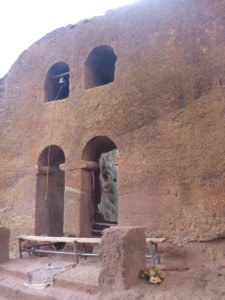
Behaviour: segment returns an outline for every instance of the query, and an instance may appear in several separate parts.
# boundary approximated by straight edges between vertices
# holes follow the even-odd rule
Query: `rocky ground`
[[[162,263],[159,267],[165,271],[166,275],[164,282],[160,285],[151,285],[140,278],[138,285],[126,291],[111,291],[107,294],[102,295],[98,288],[98,279],[101,263],[99,259],[95,258],[82,259],[78,265],[74,265],[74,261],[71,257],[53,256],[47,257],[27,256],[20,260],[17,254],[11,254],[11,261],[0,264],[0,299],[19,299],[23,300],[30,299],[34,300],[43,299],[56,300],[61,299],[65,300],[69,299],[86,300],[86,299],[95,300],[101,299],[110,300],[124,299],[131,300],[149,300],[153,299],[158,300],[198,300],[221,300],[225,299],[225,264],[224,255],[225,249],[223,241],[219,241],[211,245],[205,244],[183,247],[165,246],[162,250],[161,259]],[[59,270],[55,272],[52,284],[45,288],[38,286],[28,284],[27,273],[39,270],[45,270],[49,266]],[[37,277],[32,279],[34,284],[36,279],[46,279],[46,273],[40,273]],[[149,267],[149,262],[147,262],[147,267]]]

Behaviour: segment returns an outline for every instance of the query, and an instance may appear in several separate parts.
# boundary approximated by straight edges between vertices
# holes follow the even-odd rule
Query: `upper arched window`
[[[92,50],[87,59],[85,63],[85,89],[87,89],[107,84],[114,81],[115,66],[117,58],[115,54],[113,49],[108,46],[104,45],[96,48]]]
[[[68,97],[69,95],[69,74],[70,70],[69,65],[63,62],[59,62],[55,64],[48,70],[48,71],[45,82],[45,102],[54,101],[64,99]]]

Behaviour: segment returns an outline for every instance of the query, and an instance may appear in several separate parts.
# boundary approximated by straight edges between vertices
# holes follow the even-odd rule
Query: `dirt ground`
[[[219,240],[212,243],[205,243],[182,246],[178,246],[166,245],[161,248],[161,263],[158,267],[164,270],[166,274],[164,282],[160,285],[151,285],[140,278],[138,285],[125,291],[111,291],[107,294],[102,295],[98,288],[98,279],[100,271],[101,263],[98,258],[89,258],[86,260],[82,259],[78,265],[75,265],[73,258],[69,257],[56,256],[44,257],[27,256],[22,259],[18,259],[18,254],[11,254],[11,259],[9,262],[0,264],[0,299],[30,299],[34,300],[45,299],[54,300],[58,299],[97,300],[153,300],[203,300],[225,300],[225,244],[224,240]],[[27,273],[34,270],[44,268],[48,265],[63,263],[72,267],[54,276],[54,282],[52,286],[39,290],[30,286],[25,285]],[[150,268],[150,262],[148,261],[145,266]]]

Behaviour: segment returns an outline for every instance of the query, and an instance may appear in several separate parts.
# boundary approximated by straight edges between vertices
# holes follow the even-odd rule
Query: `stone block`
[[[144,228],[136,227],[111,227],[111,228],[104,230],[101,246],[101,253],[102,265],[99,279],[99,283],[101,290],[105,291],[116,290],[123,290],[128,289],[132,286],[136,284],[138,280],[140,271],[145,265],[145,254],[146,244],[145,239]]]

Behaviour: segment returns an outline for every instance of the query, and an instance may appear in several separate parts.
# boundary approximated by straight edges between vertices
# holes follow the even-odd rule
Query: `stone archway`
[[[41,153],[38,160],[38,171],[37,175],[36,196],[35,226],[35,235],[42,235],[46,234],[49,236],[63,236],[64,210],[64,200],[65,178],[65,172],[59,169],[59,165],[65,163],[65,156],[63,150],[59,147],[55,145],[51,145],[51,146],[44,149]],[[48,160],[49,150],[50,148],[49,165],[48,169]]]
[[[117,172],[117,167],[114,162],[117,152],[117,148],[114,142],[107,137],[103,136],[99,136],[90,140],[84,148],[82,159],[86,162],[87,167],[82,170],[82,190],[89,191],[84,194],[81,206],[81,228],[86,228],[84,234],[87,234],[88,230],[93,235],[100,235],[103,229],[117,224],[118,217]],[[89,219],[89,223],[84,224],[86,219]]]

